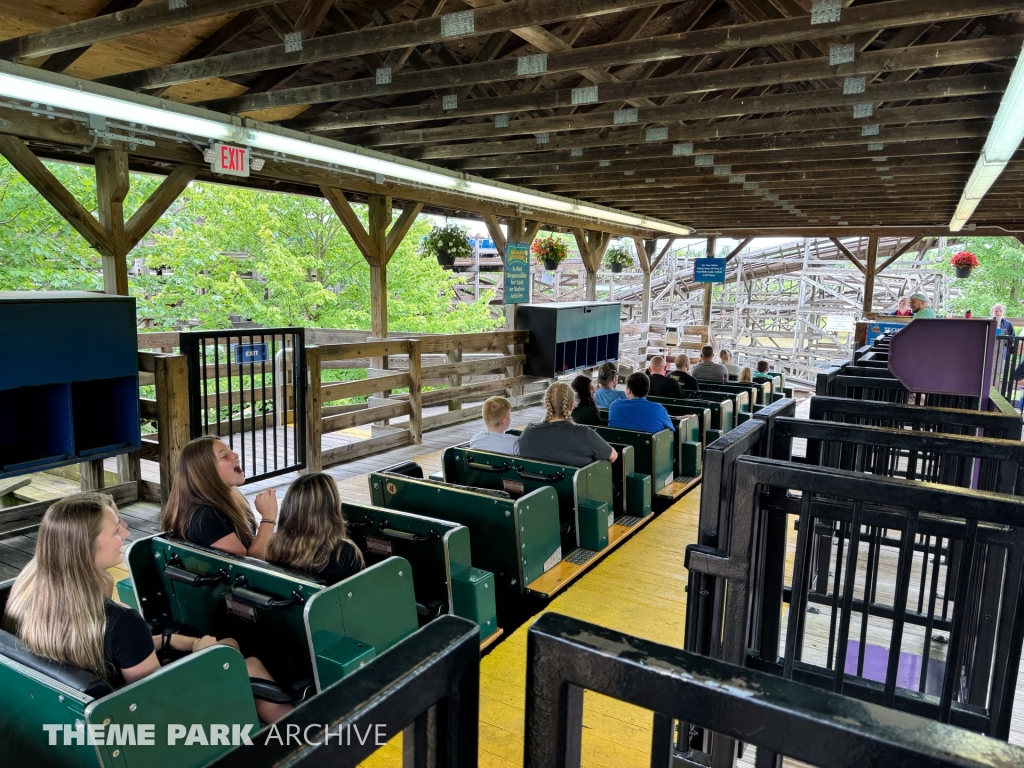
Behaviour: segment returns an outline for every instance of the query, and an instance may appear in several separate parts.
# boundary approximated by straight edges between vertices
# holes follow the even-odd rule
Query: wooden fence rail
[[[321,343],[311,344],[307,334],[306,359],[306,471],[311,472],[404,445],[421,443],[423,432],[480,417],[477,411],[461,411],[461,402],[499,394],[509,395],[518,406],[538,400],[548,381],[521,375],[525,357],[521,346],[529,339],[526,331],[505,331],[438,336],[408,337],[330,343],[332,338],[349,338],[356,332],[317,330],[312,337]],[[140,398],[141,418],[154,422],[158,431],[143,436],[142,458],[160,463],[160,482],[140,481],[141,497],[165,503],[182,448],[190,438],[187,359],[182,355],[139,351],[140,386],[155,386],[155,398]],[[324,371],[352,362],[368,365],[372,359],[371,377],[352,381],[323,381]],[[339,446],[324,446],[324,435],[371,424],[381,433]],[[140,334],[140,349],[170,349],[177,345],[177,334]],[[447,403],[449,411],[424,416],[423,409]],[[368,396],[367,403],[327,405],[344,399]],[[207,377],[228,376],[227,365],[221,370],[207,369]],[[423,366],[423,357],[427,354],[445,363]],[[219,401],[216,395],[207,398],[207,407],[214,407]],[[475,359],[462,361],[462,353],[472,353]],[[462,384],[463,377],[486,377]],[[290,384],[284,392],[290,399],[294,390]],[[387,424],[388,420],[408,418],[396,424]],[[246,418],[247,429],[254,419]]]

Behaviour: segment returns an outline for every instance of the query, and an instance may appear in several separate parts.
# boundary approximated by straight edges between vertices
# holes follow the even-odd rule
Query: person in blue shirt
[[[630,375],[626,381],[626,399],[614,401],[609,407],[608,427],[654,433],[666,429],[674,431],[674,426],[664,406],[646,400],[650,385],[649,378],[643,373],[637,372]]]
[[[626,394],[616,388],[618,380],[617,370],[614,364],[606,362],[600,366],[596,379],[599,387],[594,394],[594,400],[598,408],[609,408],[613,402],[625,399]]]

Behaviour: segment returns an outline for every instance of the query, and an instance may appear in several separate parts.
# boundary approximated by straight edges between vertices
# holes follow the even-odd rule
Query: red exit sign
[[[245,147],[232,146],[226,144],[214,143],[211,148],[212,152],[211,170],[215,173],[248,177],[250,166],[250,150]]]

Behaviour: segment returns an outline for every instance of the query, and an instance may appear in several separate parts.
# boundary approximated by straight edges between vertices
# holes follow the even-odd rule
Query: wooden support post
[[[323,426],[322,415],[323,403],[321,377],[321,354],[318,346],[306,346],[305,352],[307,381],[306,398],[306,466],[305,473],[314,473],[322,471],[323,467],[322,456],[322,434]]]
[[[191,438],[188,381],[188,360],[182,355],[160,355],[155,358],[155,371],[154,375],[158,416],[161,504],[165,504],[169,495],[181,452]]]
[[[104,463],[102,459],[98,459],[79,463],[80,473],[80,484],[82,492],[89,491],[96,491],[101,490],[105,487],[104,467]]]
[[[642,274],[641,307],[640,323],[650,323],[651,295],[651,263],[656,247],[657,240],[645,240],[639,237],[633,237]]]
[[[103,252],[104,292],[108,294],[128,296],[127,256],[123,202],[129,190],[128,156],[126,151],[118,149],[97,151],[95,163],[98,218],[109,239],[110,249]]]
[[[585,231],[574,227],[573,232],[583,261],[586,273],[585,278],[585,301],[596,301],[597,273],[611,238],[610,234],[593,230]]]
[[[413,444],[420,444],[422,440],[422,366],[421,343],[420,339],[413,339],[409,341],[408,360],[408,367],[410,384],[409,391],[409,402],[410,406],[409,421],[410,438]]]
[[[446,362],[450,365],[458,364],[462,362],[462,349],[455,349],[446,352]],[[450,387],[462,386],[463,379],[461,374],[456,374],[448,377],[448,383]],[[448,410],[453,411],[462,410],[462,405],[461,400],[450,400],[448,403]]]
[[[865,266],[865,282],[863,312],[866,315],[873,311],[873,302],[874,284],[876,273],[879,236],[871,236],[868,240],[868,247],[867,258]]]
[[[703,316],[703,325],[707,326],[709,340],[711,336],[710,327],[711,322],[712,294],[713,284],[709,282],[704,284]],[[715,257],[717,239],[714,237],[708,237],[706,247],[706,257],[711,258]]]

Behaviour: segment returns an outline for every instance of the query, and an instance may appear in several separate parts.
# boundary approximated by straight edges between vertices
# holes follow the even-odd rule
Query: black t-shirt
[[[669,398],[682,398],[683,396],[679,383],[672,379],[660,374],[650,374],[650,389],[648,395],[651,396]]]
[[[333,585],[361,571],[363,567],[358,556],[356,548],[353,544],[346,542],[334,555],[324,569],[318,572],[314,572],[313,575],[326,581],[328,585]]]
[[[520,437],[520,455],[525,458],[579,467],[583,467],[597,460],[609,460],[612,452],[611,446],[592,428],[567,421],[529,424]]]
[[[677,382],[683,390],[699,391],[699,389],[697,380],[692,376],[690,374],[683,371],[673,371],[669,376]]]
[[[108,680],[114,688],[125,685],[121,670],[136,666],[146,660],[155,650],[152,632],[143,617],[134,609],[119,604],[107,599],[105,610],[107,623],[103,641],[104,651],[104,660],[108,667]]]
[[[211,547],[213,543],[231,534],[236,534],[235,529],[229,517],[220,510],[210,505],[200,505],[194,511],[184,538],[192,543],[202,546]],[[255,522],[253,518],[250,526],[255,536]]]
[[[571,414],[571,418],[574,423],[582,425],[595,426],[603,426],[598,410],[594,406],[581,404],[574,409]]]

